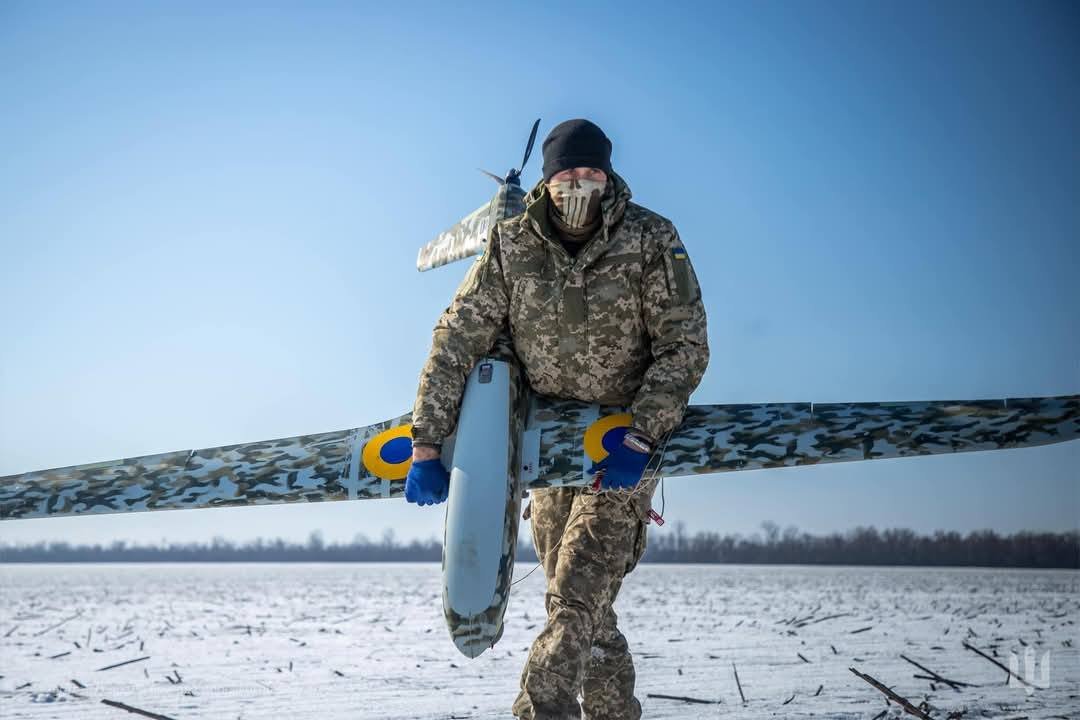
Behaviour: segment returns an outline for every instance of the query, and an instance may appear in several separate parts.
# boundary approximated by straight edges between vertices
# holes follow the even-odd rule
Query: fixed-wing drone
[[[443,549],[443,609],[453,641],[463,654],[475,658],[499,640],[510,589],[522,495],[530,489],[593,483],[585,470],[604,458],[631,422],[626,410],[540,396],[516,385],[513,370],[504,359],[482,358],[469,375],[455,434],[444,443],[442,458],[451,475]],[[383,422],[342,431],[195,450],[186,450],[0,477],[0,520],[90,514],[401,497],[411,458],[409,413]],[[878,403],[793,403],[690,406],[680,427],[668,436],[650,461],[649,473],[665,477],[1042,445],[1080,439],[1080,395],[1023,399]],[[493,198],[422,248],[416,264],[422,272],[482,252],[492,225],[525,210],[519,169],[512,169],[499,183]],[[528,162],[539,121],[533,126],[522,164]]]

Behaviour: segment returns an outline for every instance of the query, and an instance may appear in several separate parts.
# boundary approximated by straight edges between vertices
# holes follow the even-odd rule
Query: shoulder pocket
[[[673,292],[683,304],[691,302],[696,299],[698,292],[697,284],[693,274],[685,248],[680,245],[676,245],[669,250],[666,257],[666,263]]]

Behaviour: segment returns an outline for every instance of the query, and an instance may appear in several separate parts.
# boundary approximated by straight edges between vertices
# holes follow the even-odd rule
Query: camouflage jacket
[[[548,227],[546,186],[539,182],[525,199],[527,211],[493,226],[483,255],[473,265],[451,303],[435,325],[431,352],[421,374],[413,417],[413,440],[438,444],[454,430],[465,381],[473,365],[491,349],[499,333],[507,329],[532,390],[543,395],[630,407],[635,427],[658,439],[681,423],[690,394],[698,384],[708,363],[706,316],[697,279],[679,235],[669,220],[633,202],[626,182],[613,172],[602,201],[603,226],[572,259]]]

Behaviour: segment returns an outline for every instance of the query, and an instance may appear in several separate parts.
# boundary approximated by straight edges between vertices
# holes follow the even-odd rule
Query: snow
[[[271,718],[384,719],[507,718],[527,650],[543,619],[543,577],[539,570],[513,589],[503,640],[474,662],[457,653],[442,622],[440,572],[436,564],[105,564],[97,565],[0,565],[0,718],[138,718],[101,702],[103,698],[172,718]],[[882,693],[848,670],[852,667],[879,680],[916,705],[927,700],[934,718],[1080,717],[1080,574],[1075,571],[908,568],[642,565],[626,582],[616,607],[638,664],[638,692],[647,718],[873,718],[887,707]],[[1006,672],[962,645],[966,642],[1007,666],[1014,652],[1019,674],[1041,686],[1041,666],[1049,656],[1049,684],[1032,690],[1006,683]],[[977,685],[958,690],[912,676],[923,673],[901,654],[949,679]],[[1025,647],[1031,648],[1037,672],[1025,674]],[[685,696],[716,703],[703,705],[649,695]],[[148,656],[142,660],[103,671],[98,668]],[[747,700],[740,702],[733,663]],[[893,704],[886,717],[902,717],[902,711]],[[518,566],[517,578],[532,568]]]

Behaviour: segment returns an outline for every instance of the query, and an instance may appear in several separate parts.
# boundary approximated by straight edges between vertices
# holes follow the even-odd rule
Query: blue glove
[[[598,476],[601,488],[610,489],[632,488],[640,481],[652,454],[642,450],[649,446],[635,436],[628,435],[602,460],[589,469],[589,474]]]
[[[423,506],[436,504],[444,502],[448,498],[449,474],[438,458],[434,459],[412,462],[406,478],[405,496],[407,501]]]

